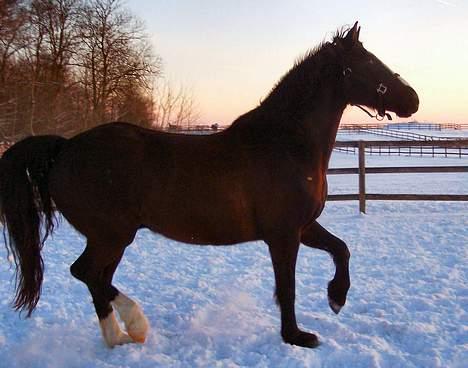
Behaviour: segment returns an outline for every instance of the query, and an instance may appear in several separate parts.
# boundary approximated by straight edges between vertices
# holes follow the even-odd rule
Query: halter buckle
[[[383,95],[386,93],[388,88],[382,83],[380,83],[376,90],[378,94]]]

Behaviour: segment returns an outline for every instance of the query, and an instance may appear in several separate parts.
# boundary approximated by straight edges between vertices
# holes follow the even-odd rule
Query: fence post
[[[359,140],[359,152],[358,150],[359,159],[358,157],[359,163],[359,171],[358,169],[359,175],[359,209],[361,213],[365,213],[366,211],[366,205],[365,200],[366,202],[365,183],[365,142],[361,140],[360,142]]]

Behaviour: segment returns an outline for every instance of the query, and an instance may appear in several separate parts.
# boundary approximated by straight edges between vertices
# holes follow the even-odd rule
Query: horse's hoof
[[[329,305],[332,310],[335,314],[339,314],[339,313],[343,306],[341,306],[332,299],[329,296],[328,299]]]
[[[116,346],[128,344],[134,342],[133,340],[128,334],[124,333],[119,333],[118,335],[110,337],[111,336],[104,336],[104,340],[107,346],[112,349]]]
[[[145,315],[144,315],[139,308],[138,310],[140,313],[135,314],[133,319],[125,326],[128,334],[133,340],[134,342],[143,344],[146,340],[146,337],[148,333],[149,328],[149,324],[147,319]]]
[[[283,336],[283,340],[287,343],[293,345],[310,348],[314,348],[319,346],[320,344],[318,337],[314,334],[308,333],[303,331],[299,331],[293,336]]]
[[[140,306],[130,298],[124,294],[119,292],[119,293],[112,303],[117,310],[125,326],[126,331],[133,341],[137,343],[145,343],[149,328],[149,323]]]
[[[133,334],[129,332],[129,335],[133,341],[133,342],[142,344],[145,343],[146,339],[146,335],[144,334]]]
[[[127,331],[128,335],[132,338],[134,342],[142,344],[145,343],[148,332],[149,326],[148,322],[145,316],[141,314],[141,318],[126,326]]]
[[[344,287],[333,280],[328,284],[328,299],[329,305],[332,310],[335,314],[338,314],[346,302],[346,297],[349,287]]]
[[[122,345],[134,342],[132,339],[127,333],[122,332],[116,319],[114,312],[111,312],[107,317],[99,321],[101,329],[102,335],[106,344],[110,349],[118,345]]]

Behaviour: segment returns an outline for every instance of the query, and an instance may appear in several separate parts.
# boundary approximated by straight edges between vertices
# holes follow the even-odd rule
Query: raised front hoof
[[[303,331],[299,331],[294,334],[290,335],[283,335],[283,341],[286,343],[302,347],[311,348],[315,348],[319,346],[320,344],[318,337],[314,334],[308,333]]]
[[[329,305],[332,310],[335,314],[339,314],[339,313],[346,302],[346,297],[349,287],[343,287],[336,283],[331,281],[328,286],[328,299]]]
[[[328,302],[330,307],[335,314],[339,314],[343,306],[338,304],[334,300],[329,297],[328,298]]]

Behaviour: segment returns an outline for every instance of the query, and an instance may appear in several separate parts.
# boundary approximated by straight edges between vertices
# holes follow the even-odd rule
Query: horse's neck
[[[341,78],[342,72],[338,64],[330,56],[324,57],[313,63],[307,60],[288,73],[264,101],[256,108],[237,119],[232,126],[248,144],[278,144],[291,147],[297,153],[302,154],[304,158],[322,167],[327,166],[334,144],[339,123],[346,105],[346,100]],[[304,80],[310,75],[310,80]],[[307,68],[313,68],[310,72]]]
[[[312,91],[303,91],[297,90],[297,94],[294,98],[290,95],[288,100],[277,100],[277,105],[273,108],[266,109],[264,115],[270,116],[266,119],[273,130],[277,130],[277,127],[282,127],[281,132],[285,134],[284,140],[289,140],[289,144],[294,146],[296,144],[304,150],[304,155],[311,158],[322,166],[328,166],[328,162],[330,158],[335,141],[338,128],[343,112],[346,106],[346,102],[340,85],[331,83],[323,83],[320,88]],[[258,107],[262,110],[262,105]]]
[[[322,163],[327,166],[335,143],[338,127],[346,105],[346,103],[340,92],[333,89],[331,85],[328,90],[322,95],[322,99],[318,101],[317,107],[308,114],[301,123],[303,132],[307,135],[308,143],[311,150],[316,150],[315,146],[320,148],[313,152],[320,154]]]

